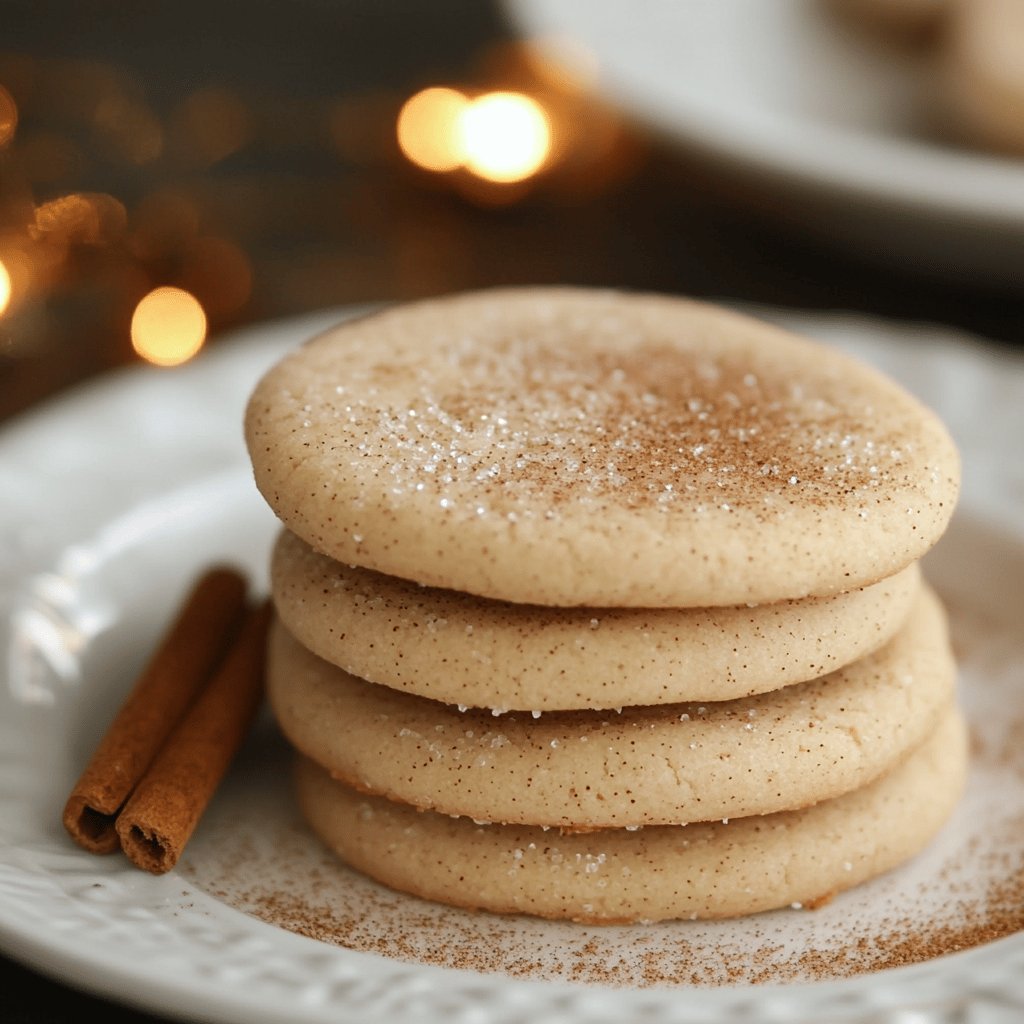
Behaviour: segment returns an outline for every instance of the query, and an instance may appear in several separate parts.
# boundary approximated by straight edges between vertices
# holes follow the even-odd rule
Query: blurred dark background
[[[4,0],[0,42],[0,418],[6,418],[77,381],[142,358],[132,345],[132,321],[151,359],[179,360],[191,345],[246,323],[339,304],[408,298],[494,284],[552,282],[614,285],[817,309],[856,309],[893,317],[951,323],[1009,343],[1021,337],[1021,300],[1002,286],[933,279],[913,268],[849,255],[830,246],[827,230],[805,238],[787,226],[786,211],[757,191],[649,136],[588,96],[578,80],[552,70],[529,44],[516,40],[498,4],[468,0],[353,2],[192,0],[123,4],[99,0],[47,3]],[[540,168],[516,181],[493,181],[477,170],[423,170],[398,145],[395,126],[404,103],[417,92],[438,85],[458,89],[467,100],[494,91],[516,91],[542,104],[552,132]],[[419,111],[434,139],[443,137],[444,103]]]
[[[2,0],[0,18],[0,420],[114,367],[148,360],[171,362],[247,323],[349,303],[403,299],[502,283],[579,283],[641,288],[810,309],[843,309],[955,325],[1012,345],[1022,339],[1022,289],[930,277],[914,267],[855,257],[830,245],[827,230],[805,237],[787,226],[786,212],[756,190],[646,134],[588,95],[580,80],[547,66],[534,47],[515,39],[497,4],[480,0],[346,0],[119,2],[111,0]],[[142,1014],[96,1001],[2,958],[3,1020],[10,1023],[65,1021],[94,1009],[109,1021],[142,1021]],[[497,152],[482,151],[476,164],[446,170],[445,134],[452,108],[495,92],[516,92],[520,105],[497,110]],[[405,153],[395,132],[401,110],[411,97],[438,86],[410,114]],[[501,142],[525,131],[526,163],[502,163]],[[540,108],[551,137],[531,136]],[[530,146],[541,163],[531,170]]]

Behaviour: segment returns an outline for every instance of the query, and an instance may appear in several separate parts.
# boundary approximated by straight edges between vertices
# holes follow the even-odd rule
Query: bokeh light
[[[402,106],[397,123],[397,135],[400,148],[407,158],[424,169],[436,172],[452,171],[462,166],[464,162],[460,120],[469,103],[468,97],[456,90],[442,87],[429,87],[415,94]]]
[[[0,85],[0,148],[5,145],[13,139],[18,121],[18,113],[16,104],[7,89]]]
[[[54,237],[71,243],[96,245],[113,240],[124,232],[127,222],[127,215],[124,205],[112,196],[104,193],[73,193],[46,202],[36,208],[31,233],[35,238]]]
[[[478,97],[468,105],[458,120],[465,165],[470,171],[487,180],[499,183],[509,183],[522,181],[534,174],[543,166],[551,150],[551,128],[549,118],[539,103],[525,94],[512,92],[491,92]]]
[[[186,362],[200,350],[206,338],[207,319],[202,306],[192,294],[182,289],[164,286],[151,291],[138,304],[131,320],[131,337],[133,348],[141,357],[154,364],[162,366],[173,366]]]
[[[3,261],[0,261],[0,315],[3,315],[10,303],[12,292],[12,285],[10,273]]]
[[[396,124],[399,147],[410,161],[427,170],[442,173],[464,168],[483,181],[501,184],[522,182],[539,171],[552,153],[552,122],[540,103],[523,93],[507,91],[488,92],[472,100],[458,90],[442,87],[429,87],[415,94],[402,107]]]
[[[34,243],[19,231],[0,234],[0,317],[12,319],[26,308],[38,294],[39,288],[48,286],[53,278],[52,267],[49,263],[52,255],[46,246]],[[36,332],[27,328],[34,322],[37,326],[39,321],[30,316],[21,322],[21,329],[14,331],[6,328],[0,338],[0,350],[5,354],[21,354],[33,348],[40,341]]]
[[[39,363],[18,362],[18,392],[0,381],[0,418],[49,390],[128,359],[170,366],[189,360],[229,325],[278,312],[363,299],[368,293],[429,294],[478,277],[477,221],[462,208],[505,209],[531,199],[579,204],[608,190],[621,166],[618,121],[600,112],[591,94],[594,58],[563,39],[515,40],[503,38],[482,42],[451,70],[396,94],[393,81],[351,83],[342,90],[330,76],[299,88],[276,78],[272,88],[214,73],[180,77],[173,60],[154,77],[148,61],[103,59],[104,48],[72,57],[14,53],[0,46],[0,349]]]
[[[174,112],[171,123],[171,138],[176,155],[191,163],[207,166],[217,163],[245,146],[251,134],[251,115],[244,102],[234,93],[227,89],[211,87],[193,93],[184,99]]]

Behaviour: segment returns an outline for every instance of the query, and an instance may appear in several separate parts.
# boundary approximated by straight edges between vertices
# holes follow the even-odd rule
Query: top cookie
[[[245,433],[258,487],[279,518],[312,547],[340,561],[440,587],[511,601],[565,606],[700,607],[828,595],[878,581],[920,557],[942,534],[957,498],[960,465],[951,439],[938,419],[888,378],[826,347],[731,311],[676,298],[603,291],[541,288],[487,291],[410,304],[342,325],[287,356],[262,378],[248,404]]]

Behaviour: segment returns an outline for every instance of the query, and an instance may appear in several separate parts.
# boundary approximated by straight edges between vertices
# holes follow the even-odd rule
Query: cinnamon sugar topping
[[[534,498],[543,496],[551,513],[567,503],[668,510],[671,506],[754,507],[771,513],[797,501],[835,506],[873,504],[894,484],[913,486],[917,471],[906,468],[907,441],[897,429],[875,436],[873,397],[837,376],[822,375],[810,385],[794,383],[783,366],[754,376],[746,359],[725,355],[695,355],[686,345],[641,341],[627,349],[620,343],[601,348],[600,330],[614,332],[614,324],[588,323],[588,344],[536,334],[484,346],[467,339],[451,353],[443,375],[420,371],[408,387],[415,400],[381,410],[381,391],[370,383],[394,375],[384,363],[368,367],[365,386],[352,388],[343,406],[319,411],[342,420],[359,440],[349,462],[356,472],[368,461],[382,462],[394,495],[427,491],[447,510],[459,506],[472,514],[535,515]]]

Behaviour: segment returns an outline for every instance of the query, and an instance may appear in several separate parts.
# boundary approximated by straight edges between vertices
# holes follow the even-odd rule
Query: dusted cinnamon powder
[[[1024,931],[1024,811],[985,823],[964,807],[933,848],[908,867],[839,897],[819,910],[787,910],[729,921],[595,927],[458,910],[395,893],[349,870],[320,845],[295,816],[283,766],[275,785],[256,795],[239,775],[219,808],[219,827],[198,837],[182,866],[187,876],[217,899],[270,924],[333,945],[410,962],[528,978],[628,986],[713,986],[727,984],[797,982],[842,978],[922,962]],[[983,800],[987,776],[995,778],[1007,765],[980,753],[980,782],[966,800]],[[250,752],[253,763],[265,762],[290,755],[275,737],[269,750]]]
[[[209,826],[195,837],[180,867],[197,886],[236,909],[274,925],[337,946],[405,961],[534,979],[553,979],[621,986],[710,986],[747,983],[783,983],[844,978],[919,963],[1024,932],[1024,690],[1021,686],[1018,606],[1010,602],[1002,615],[983,614],[961,601],[951,600],[954,642],[962,667],[962,692],[972,731],[972,774],[961,807],[934,843],[906,867],[844,894],[817,910],[786,910],[729,921],[594,927],[457,910],[394,893],[347,869],[321,846],[298,819],[287,775],[292,753],[271,727],[256,735],[210,814]]]
[[[665,932],[638,926],[629,946],[617,935],[591,931],[579,940],[536,948],[524,940],[522,929],[500,918],[453,911],[439,917],[431,908],[403,914],[400,929],[380,928],[381,917],[394,912],[390,894],[363,902],[360,912],[347,912],[280,890],[236,893],[228,889],[214,892],[261,920],[320,941],[411,962],[531,978],[562,979],[590,983],[642,986],[673,984],[698,985],[824,980],[917,963],[990,942],[1024,930],[1024,859],[1010,879],[993,885],[982,901],[964,907],[962,919],[958,924],[939,923],[924,927],[912,917],[882,919],[866,934],[852,934],[837,946],[791,954],[777,933],[783,925],[751,920],[749,933],[753,948],[721,948],[715,955],[686,938],[689,925],[673,926],[674,935],[667,942]]]

